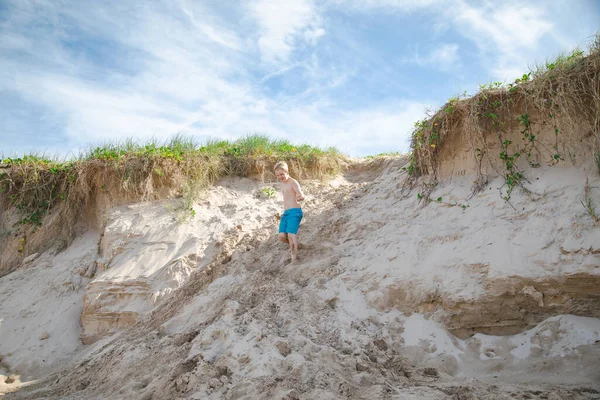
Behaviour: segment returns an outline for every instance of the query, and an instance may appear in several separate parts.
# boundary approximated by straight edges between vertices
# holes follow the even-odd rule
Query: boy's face
[[[288,179],[288,175],[285,171],[281,169],[277,169],[275,172],[276,176],[279,181],[284,182]]]

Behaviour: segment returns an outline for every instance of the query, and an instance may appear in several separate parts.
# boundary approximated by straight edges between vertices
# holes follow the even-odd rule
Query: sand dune
[[[544,167],[533,170],[525,190],[516,190],[509,204],[497,194],[503,180],[491,180],[487,189],[470,198],[473,176],[456,175],[435,187],[428,205],[404,185],[406,158],[398,157],[375,162],[361,161],[332,181],[302,181],[307,195],[301,234],[300,262],[291,264],[286,246],[276,242],[277,215],[281,212],[280,199],[261,195],[260,188],[272,185],[238,177],[221,180],[194,206],[195,216],[185,223],[177,221],[172,200],[127,205],[109,209],[102,229],[87,231],[64,252],[48,251],[0,280],[0,349],[4,391],[14,391],[5,398],[135,399],[363,399],[584,399],[600,397],[600,295],[600,229],[581,205],[586,167]],[[600,179],[589,176],[590,187],[600,187]]]

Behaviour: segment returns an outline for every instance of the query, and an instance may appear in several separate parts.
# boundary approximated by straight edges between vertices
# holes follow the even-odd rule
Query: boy
[[[291,258],[292,262],[297,260],[298,243],[297,234],[303,214],[298,202],[304,200],[304,195],[298,182],[289,176],[289,170],[286,162],[280,161],[274,167],[276,177],[282,183],[281,187],[284,201],[284,212],[281,218],[278,237],[279,241],[290,244]]]

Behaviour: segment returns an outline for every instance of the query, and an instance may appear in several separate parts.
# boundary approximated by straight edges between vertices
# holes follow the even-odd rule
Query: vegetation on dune
[[[32,153],[19,158],[4,158],[0,164],[0,205],[3,210],[14,207],[22,212],[23,217],[21,222],[39,226],[45,214],[59,204],[63,205],[61,212],[71,225],[85,203],[98,192],[110,192],[134,199],[152,198],[154,190],[159,187],[177,188],[190,209],[193,199],[198,191],[209,186],[219,178],[230,175],[238,176],[265,175],[271,173],[272,166],[279,160],[287,160],[292,174],[301,178],[331,175],[340,171],[345,157],[334,148],[322,149],[307,145],[294,145],[285,140],[274,140],[262,135],[251,135],[232,142],[212,140],[201,144],[190,138],[178,136],[166,142],[152,141],[143,143],[130,140],[109,143],[91,148],[76,159],[67,161]]]
[[[396,157],[401,156],[404,154],[398,151],[389,151],[391,152],[378,153],[380,154],[372,155],[368,155],[364,157],[367,159],[372,159],[382,157]]]
[[[482,166],[487,165],[494,169],[497,174],[504,177],[505,183],[501,191],[502,197],[508,201],[514,188],[525,180],[524,166],[540,167],[540,154],[543,162],[552,165],[567,159],[575,163],[581,144],[582,130],[589,129],[590,133],[586,143],[590,144],[597,168],[600,174],[600,63],[600,36],[597,35],[587,54],[578,49],[541,65],[509,84],[498,82],[480,86],[480,91],[472,97],[460,96],[452,98],[438,110],[425,119],[417,122],[411,136],[411,149],[410,162],[406,169],[413,179],[427,174],[432,179],[427,185],[432,188],[437,181],[443,148],[457,139],[457,135],[466,135],[468,149],[478,170],[478,176],[474,184],[473,193],[479,191],[487,182]],[[511,140],[509,132],[521,132],[520,137]]]
[[[589,183],[588,177],[586,175],[586,180],[584,188],[584,193],[583,197],[580,201],[586,211],[591,218],[595,222],[600,222],[600,216],[596,212],[595,206],[592,199],[591,190]]]

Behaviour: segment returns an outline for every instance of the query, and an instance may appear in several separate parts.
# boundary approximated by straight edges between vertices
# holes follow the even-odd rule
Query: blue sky
[[[600,22],[600,2],[592,0],[489,1],[445,0],[252,0],[245,1],[139,0],[0,0],[0,155],[17,155],[32,151],[68,156],[95,144],[127,138],[167,138],[179,132],[205,140],[209,138],[234,139],[254,132],[320,146],[335,146],[352,156],[407,150],[409,135],[414,122],[458,93],[475,93],[479,85],[495,81],[512,81],[534,65],[579,46],[584,48],[592,41]]]

